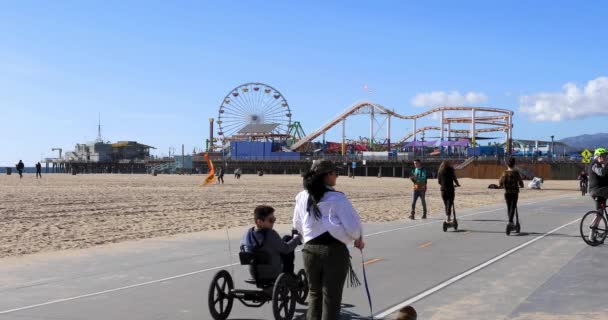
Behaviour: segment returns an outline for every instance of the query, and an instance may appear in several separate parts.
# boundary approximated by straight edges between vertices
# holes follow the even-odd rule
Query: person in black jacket
[[[444,203],[447,222],[451,222],[451,217],[452,207],[454,206],[455,192],[455,186],[460,186],[460,185],[455,174],[455,170],[449,161],[446,160],[441,163],[438,172],[438,183],[442,186],[440,187],[442,199]]]
[[[505,200],[507,205],[508,213],[509,224],[514,226],[513,221],[514,217],[517,206],[519,193],[520,191],[519,189],[524,187],[523,181],[519,172],[515,167],[515,158],[511,157],[507,163],[507,170],[504,171],[499,181],[499,187],[505,189]]]
[[[589,192],[592,197],[600,197],[604,202],[608,197],[608,150],[604,148],[597,148],[594,153],[595,158],[593,162],[590,167],[589,173]],[[596,204],[598,211],[600,208],[601,202],[597,202]]]
[[[24,177],[23,176],[24,166],[24,162],[23,164],[22,160],[19,160],[19,162],[16,166],[16,168],[19,174],[20,178]]]
[[[41,167],[42,169],[40,162],[39,162],[35,164],[36,172],[36,178],[42,178],[41,173]]]

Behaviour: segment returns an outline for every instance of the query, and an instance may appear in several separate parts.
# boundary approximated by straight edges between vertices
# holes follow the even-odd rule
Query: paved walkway
[[[589,248],[578,236],[578,219],[593,205],[588,197],[571,196],[520,203],[522,234],[509,237],[505,235],[506,211],[503,204],[459,212],[460,232],[442,232],[440,216],[432,215],[430,220],[402,221],[366,225],[367,247],[364,251],[375,316],[391,318],[400,305],[411,304],[419,311],[419,319],[598,319],[607,312],[603,302],[607,300],[605,273],[608,252],[604,246]],[[144,240],[83,250],[61,252],[0,260],[0,319],[104,319],[210,319],[206,301],[209,283],[215,272],[223,268],[233,272],[237,287],[247,287],[242,281],[248,277],[246,268],[234,264],[239,237],[245,228],[231,230],[233,258],[229,256],[225,232],[206,232],[169,238]],[[345,289],[343,319],[368,319],[370,312],[363,287]],[[246,308],[235,301],[230,319],[272,319],[270,304],[257,309]],[[358,250],[350,249],[361,281],[361,256]],[[296,267],[301,266],[301,256],[297,253]],[[298,307],[299,318],[306,309]]]

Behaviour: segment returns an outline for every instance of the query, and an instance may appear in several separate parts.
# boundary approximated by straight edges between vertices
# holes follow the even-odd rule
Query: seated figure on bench
[[[243,236],[240,244],[241,252],[249,253],[253,253],[259,256],[265,256],[264,261],[258,261],[250,264],[250,272],[253,278],[257,281],[265,281],[274,280],[282,273],[294,274],[294,263],[295,257],[294,250],[301,242],[301,237],[297,234],[290,236],[281,237],[273,228],[276,219],[274,215],[274,208],[263,205],[255,207],[254,214],[255,227],[250,228]]]

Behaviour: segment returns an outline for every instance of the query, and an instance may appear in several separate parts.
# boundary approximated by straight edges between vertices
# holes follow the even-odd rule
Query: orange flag
[[[204,155],[205,160],[206,159],[208,166],[210,170],[208,175],[204,181],[202,185],[203,186],[205,186],[215,181],[214,169],[212,161],[209,158],[208,154],[206,152]]]

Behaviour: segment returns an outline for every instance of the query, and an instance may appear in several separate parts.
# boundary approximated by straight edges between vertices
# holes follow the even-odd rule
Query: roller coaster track
[[[498,116],[479,117],[479,123],[476,119],[475,123],[502,126],[496,128],[478,129],[477,132],[488,132],[484,130],[497,131],[505,131],[508,124],[504,121],[513,115],[513,111],[504,109],[481,107],[449,106],[444,106],[431,109],[419,114],[413,115],[402,115],[388,109],[381,105],[368,101],[362,102],[358,102],[352,105],[343,112],[318,129],[299,140],[289,147],[292,150],[296,150],[305,144],[314,140],[324,133],[350,116],[357,114],[374,112],[378,114],[383,114],[406,120],[413,120],[427,116],[434,113],[446,111],[467,111],[474,110],[477,112],[488,112],[502,114]],[[471,118],[466,118],[446,118],[445,121],[460,122],[465,123],[471,121]],[[424,127],[422,130],[417,130],[399,141],[403,141],[420,131],[424,131]],[[427,127],[427,130],[435,129],[440,131],[439,127]],[[449,130],[453,132],[469,132],[466,130]],[[501,119],[505,122],[500,122]]]
[[[414,135],[424,131],[432,130],[441,131],[440,127],[434,126],[428,126],[418,129],[414,132],[412,132],[403,138],[396,142],[398,144],[402,143],[406,141]],[[493,127],[495,128],[490,128],[476,129],[476,132],[493,132],[502,131],[505,129],[497,127]],[[451,129],[450,132],[455,133],[470,133],[470,130],[458,129]],[[447,131],[449,130],[445,130],[443,131]]]

